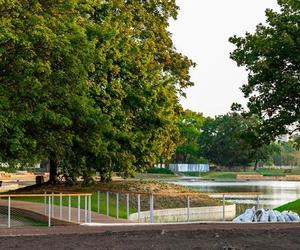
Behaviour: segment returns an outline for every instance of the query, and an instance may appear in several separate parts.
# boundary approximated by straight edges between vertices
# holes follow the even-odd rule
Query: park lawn
[[[292,211],[297,213],[300,214],[300,199],[293,201],[285,204],[274,209],[281,212],[284,211]]]
[[[11,216],[12,221],[13,220],[21,221],[21,222],[25,224],[23,225],[29,226],[40,227],[44,227],[48,226],[48,222],[30,218],[25,216],[13,214]]]
[[[263,175],[266,176],[277,176],[294,175],[300,175],[300,168],[285,169],[269,169],[265,168],[267,169],[259,169],[258,172]]]
[[[231,179],[236,179],[236,176],[239,174],[256,174],[256,172],[218,172],[220,171],[216,172],[212,171],[211,172],[203,173],[199,176],[206,179],[222,179],[226,180]]]
[[[134,178],[131,179],[136,180],[172,180],[180,178],[180,176],[176,176],[175,174],[165,174],[149,173],[137,173]]]
[[[116,204],[116,195],[114,194],[109,194],[109,215],[113,217],[117,217]],[[120,196],[119,199],[119,218],[126,218],[127,216],[126,205],[125,197]],[[101,194],[100,192],[99,213],[107,215],[106,193],[102,192]],[[44,197],[24,197],[20,198],[11,198],[14,200],[18,200],[32,202],[41,203],[45,203]],[[91,204],[91,210],[95,212],[98,212],[98,192],[94,192],[92,193]],[[78,208],[78,197],[71,197],[71,207]],[[80,205],[81,209],[85,209],[85,200],[84,196],[80,196]],[[68,204],[69,198],[65,196],[63,197],[62,198],[62,205],[67,207],[69,203]],[[58,196],[54,197],[54,205],[60,206],[60,197]],[[131,207],[130,209],[130,213],[135,213],[137,210]],[[48,202],[48,198],[47,201],[45,202]]]
[[[193,176],[197,176],[201,177],[205,179],[225,179],[223,180],[236,179],[237,174],[251,175],[260,174],[264,176],[275,176],[296,175],[300,175],[300,168],[293,168],[289,170],[283,169],[276,169],[262,168],[255,171],[248,171],[244,172],[240,171],[213,171],[205,173],[197,174],[188,173],[187,175]]]

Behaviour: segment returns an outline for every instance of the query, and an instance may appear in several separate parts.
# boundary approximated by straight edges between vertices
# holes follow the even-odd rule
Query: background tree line
[[[178,122],[178,126],[180,130],[181,139],[181,143],[177,148],[172,161],[176,163],[209,163],[229,168],[253,166],[255,170],[260,166],[300,166],[300,151],[298,150],[297,137],[292,138],[288,142],[276,140],[268,144],[261,140],[260,129],[262,121],[256,116],[249,117],[236,112],[232,112],[222,116],[218,116],[214,118],[205,117],[200,113],[193,112],[187,109],[180,117]]]

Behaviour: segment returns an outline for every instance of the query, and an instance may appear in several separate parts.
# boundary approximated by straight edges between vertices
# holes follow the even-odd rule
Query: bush
[[[164,168],[151,168],[146,171],[147,173],[156,174],[167,174],[174,175],[174,172],[172,170]]]

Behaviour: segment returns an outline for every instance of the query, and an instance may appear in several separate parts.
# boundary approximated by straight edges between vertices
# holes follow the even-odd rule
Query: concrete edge
[[[127,226],[154,226],[173,225],[182,225],[201,224],[235,224],[239,225],[264,224],[300,224],[300,222],[266,222],[243,222],[223,221],[193,221],[191,222],[183,222],[163,223],[83,223],[79,225],[81,226],[100,227],[110,227],[114,226],[118,227]]]

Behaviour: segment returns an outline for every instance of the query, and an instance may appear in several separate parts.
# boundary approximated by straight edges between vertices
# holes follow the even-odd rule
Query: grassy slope
[[[257,171],[240,172],[228,171],[221,171],[217,172],[211,171],[213,172],[203,173],[198,176],[207,179],[235,179],[238,174],[260,174],[266,176],[275,176],[294,175],[300,175],[300,168],[296,168],[289,171],[288,171],[284,169],[260,169]]]
[[[149,173],[137,173],[133,179],[134,180],[172,180],[177,179],[180,177],[173,174],[165,174]]]
[[[289,203],[283,205],[275,209],[276,210],[281,212],[287,210],[289,210],[297,213],[300,214],[300,199],[293,201]]]
[[[176,185],[150,181],[117,181],[109,184],[102,184],[98,183],[90,186],[83,186],[79,184],[73,186],[69,186],[61,184],[55,186],[45,185],[38,187],[34,186],[28,187],[14,191],[14,193],[44,193],[45,191],[50,192],[76,193],[91,192],[92,194],[92,210],[96,212],[98,211],[97,202],[97,191],[102,190],[110,190],[110,216],[116,216],[116,196],[114,192],[122,192],[125,194],[120,194],[119,211],[119,218],[126,218],[126,192],[159,193],[172,194],[172,197],[159,196],[155,196],[154,207],[157,209],[178,208],[187,206],[187,197],[181,196],[176,196],[176,193],[196,193],[191,200],[191,206],[215,206],[220,204],[220,202],[203,194],[196,192],[184,187]],[[100,200],[100,209],[101,213],[106,214],[106,194],[101,191]],[[130,195],[130,213],[136,212],[137,208],[137,195]],[[149,195],[141,195],[141,210],[149,210]],[[33,202],[44,202],[44,198],[23,198],[21,199]],[[72,206],[77,208],[77,198],[72,198]],[[64,197],[63,201],[63,205],[67,205],[68,199]],[[59,196],[55,200],[55,204],[59,206]],[[82,209],[84,205],[84,199],[82,196],[81,203]]]

